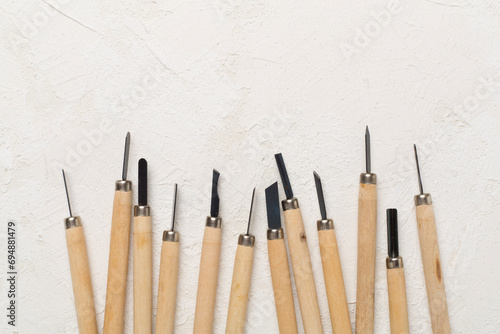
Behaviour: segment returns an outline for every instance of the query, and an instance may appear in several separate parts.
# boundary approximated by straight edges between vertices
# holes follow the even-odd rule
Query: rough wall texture
[[[273,154],[282,151],[304,215],[325,332],[331,332],[315,223],[319,216],[312,174],[313,169],[322,175],[329,212],[335,222],[352,321],[355,309],[358,175],[363,169],[363,134],[366,123],[372,132],[373,168],[379,179],[379,228],[377,234],[376,333],[389,333],[389,321],[385,266],[386,247],[385,208],[396,207],[400,212],[400,250],[405,262],[411,333],[431,333],[413,201],[418,189],[411,144],[418,143],[425,190],[433,194],[453,333],[497,333],[500,325],[500,263],[495,256],[500,254],[499,202],[500,128],[500,8],[497,1],[427,1],[411,3],[394,1],[254,1],[232,0],[196,1],[122,1],[26,0],[3,2],[0,6],[0,123],[0,209],[3,219],[18,222],[18,333],[77,333],[76,320],[63,225],[67,212],[60,167],[66,168],[74,212],[82,217],[88,245],[99,327],[103,324],[113,185],[121,174],[122,145],[126,130],[132,133],[130,176],[135,183],[138,159],[145,156],[150,164],[150,192],[154,229],[154,287],[157,287],[161,232],[169,226],[173,183],[179,183],[178,228],[182,238],[176,321],[176,332],[189,334],[192,330],[204,218],[208,214],[211,168],[221,171],[220,194],[224,231],[214,333],[224,332],[237,236],[244,231],[253,186],[259,187],[252,230],[257,238],[247,325],[247,333],[277,333],[277,325],[267,256],[264,188],[279,178]],[[129,270],[126,333],[132,333],[132,276]],[[0,281],[2,311],[6,301],[6,281]],[[0,332],[15,333],[1,315]],[[0,255],[0,278],[6,273],[6,256]],[[5,254],[5,228],[1,228],[0,254]]]

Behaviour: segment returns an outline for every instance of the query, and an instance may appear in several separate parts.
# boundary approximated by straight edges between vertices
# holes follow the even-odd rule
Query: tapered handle
[[[161,255],[158,294],[158,299],[156,321],[156,334],[173,334],[174,332],[176,299],[178,276],[179,254],[179,242],[175,241],[163,241]]]
[[[268,254],[270,265],[273,288],[276,308],[279,330],[281,334],[294,334],[298,333],[297,323],[293,298],[291,280],[289,270],[286,248],[284,239],[277,239],[273,240],[268,240]]]
[[[328,230],[319,230],[318,233],[320,250],[325,284],[333,331],[336,334],[352,334],[351,324],[349,314],[339,254],[335,231],[333,228]]]
[[[432,204],[416,205],[416,212],[419,235],[421,254],[426,284],[429,307],[433,332],[435,334],[444,334],[451,333],[449,317],[442,269],[438,240],[434,213]]]
[[[390,322],[391,334],[409,334],[408,310],[407,303],[406,288],[405,283],[404,268],[399,268],[387,269],[388,296],[389,300]]]
[[[111,230],[109,258],[105,313],[103,334],[122,334],[124,326],[124,316],[128,265],[131,219],[132,197],[132,191],[115,191],[113,207]]]
[[[305,334],[314,334],[323,333],[321,318],[317,296],[313,274],[310,256],[300,208],[290,209],[284,211],[284,216],[288,241],[295,281]]]
[[[86,244],[82,225],[66,229],[66,236],[68,252],[73,288],[77,317],[79,330],[79,334],[97,334],[97,327],[93,293]]]
[[[133,239],[133,288],[134,328],[134,334],[150,334],[152,331],[152,231],[151,216],[134,216]]]
[[[254,247],[238,245],[235,259],[230,296],[228,312],[225,333],[228,334],[243,334],[245,327],[247,309],[253,261]]]
[[[221,228],[205,226],[201,257],[197,296],[193,334],[212,334],[214,312],[219,268],[219,261],[220,257],[222,232]]]
[[[374,309],[376,244],[377,214],[377,191],[376,184],[370,184],[360,183],[358,206],[358,238],[357,261],[357,284],[356,307],[356,334],[372,334],[374,331]]]

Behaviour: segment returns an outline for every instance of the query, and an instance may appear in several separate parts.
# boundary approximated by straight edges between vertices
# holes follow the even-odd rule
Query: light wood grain
[[[332,325],[333,333],[338,334],[352,334],[352,331],[343,278],[336,236],[334,228],[329,230],[319,230],[318,234],[321,257],[326,290]]]
[[[245,327],[247,309],[250,286],[253,261],[254,247],[238,245],[235,258],[231,289],[225,333],[228,334],[243,334]]]
[[[109,258],[105,313],[103,334],[123,334],[126,290],[129,252],[130,233],[131,223],[132,191],[115,191],[113,207],[111,230]]]
[[[161,253],[157,308],[156,323],[156,334],[173,334],[174,332],[176,299],[178,278],[179,254],[179,242],[163,241]]]
[[[287,236],[291,258],[294,276],[304,329],[306,334],[316,334],[323,333],[321,318],[317,296],[313,274],[310,256],[300,208],[284,210],[284,216]]]
[[[268,240],[268,254],[274,294],[279,330],[281,334],[294,334],[298,333],[297,323],[293,298],[291,280],[289,270],[286,248],[284,239],[277,239],[273,240]]]
[[[387,275],[388,293],[390,317],[390,324],[391,334],[409,334],[408,310],[407,303],[406,289],[404,272],[404,268],[394,268],[392,269],[387,269]]]
[[[79,334],[96,334],[97,330],[96,315],[95,310],[93,292],[86,244],[82,225],[66,229],[66,236],[69,260],[77,318],[79,330]]]
[[[197,295],[193,334],[212,334],[214,312],[219,268],[222,232],[221,228],[210,227],[206,226],[205,228],[201,256]]]
[[[134,334],[150,334],[152,331],[152,228],[150,216],[134,216],[133,237],[133,290],[134,322]]]
[[[355,330],[356,334],[372,334],[374,331],[374,304],[375,282],[376,239],[377,221],[377,191],[376,184],[365,184],[361,183],[359,191],[358,208],[358,236],[357,259],[357,283],[356,306],[356,326]]]
[[[417,205],[416,210],[417,220],[419,235],[421,254],[423,265],[426,284],[428,301],[433,331],[434,334],[447,334],[451,332],[447,303],[441,261],[434,213],[432,205]]]

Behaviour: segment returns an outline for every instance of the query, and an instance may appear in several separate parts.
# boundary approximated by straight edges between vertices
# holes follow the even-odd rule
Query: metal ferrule
[[[278,228],[280,229],[268,229],[267,232],[267,239],[269,240],[284,239],[284,233],[282,228]]]
[[[283,211],[297,209],[299,208],[299,204],[297,198],[294,197],[290,199],[286,199],[282,201],[282,205]]]
[[[244,234],[240,234],[239,237],[238,241],[238,245],[244,246],[247,247],[254,247],[255,241],[255,237],[252,235]]]
[[[68,229],[76,227],[82,226],[81,221],[79,216],[72,216],[74,217],[69,217],[64,220],[65,224],[65,228]]]
[[[317,229],[318,231],[323,230],[333,230],[334,228],[334,223],[332,219],[327,219],[323,220],[318,220],[317,223]]]
[[[163,233],[163,241],[170,242],[178,242],[179,240],[179,235],[177,232],[173,231],[167,231],[166,229]]]
[[[360,176],[360,183],[365,184],[375,184],[377,183],[377,179],[376,174],[372,173],[361,173]]]
[[[115,183],[115,191],[122,191],[127,192],[132,190],[132,182],[127,180],[117,180]]]
[[[403,268],[403,260],[400,256],[396,258],[392,258],[388,257],[386,259],[386,268],[388,269]]]
[[[416,206],[423,205],[431,205],[432,203],[432,199],[430,194],[428,193],[423,194],[415,195],[414,200],[415,200],[415,204]]]
[[[221,224],[222,220],[221,217],[215,217],[207,216],[206,223],[206,227],[219,228],[221,228]]]
[[[146,206],[137,205],[135,206],[134,207],[134,216],[149,216],[151,215],[150,211],[150,206],[146,205]]]

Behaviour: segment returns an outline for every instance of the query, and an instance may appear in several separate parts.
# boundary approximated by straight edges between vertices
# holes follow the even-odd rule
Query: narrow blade
[[[147,177],[148,167],[147,161],[143,158],[141,158],[138,163],[138,202],[140,206],[146,206],[148,202],[147,189],[148,181]]]
[[[218,192],[218,181],[220,174],[215,168],[213,171],[212,187],[211,202],[211,206],[210,213],[211,217],[218,217],[219,213],[219,201],[220,203]]]
[[[279,154],[275,154],[275,157],[284,188],[287,199],[289,199],[293,198],[293,193],[290,182],[287,172],[285,164],[281,153],[277,153]]]
[[[320,210],[320,212],[322,220],[326,220],[327,219],[327,215],[324,197],[321,180],[320,176],[315,172],[313,172],[314,174],[315,181],[318,199]]]
[[[278,183],[276,182],[272,184],[272,185],[265,189],[266,203],[267,212],[268,226],[269,229],[277,229],[281,228],[280,210],[279,206],[279,202]]]

